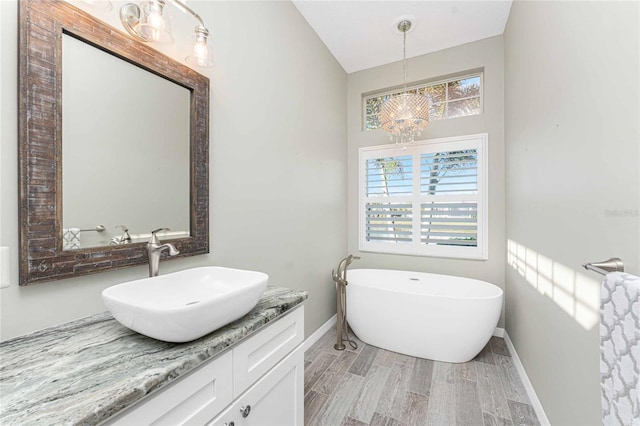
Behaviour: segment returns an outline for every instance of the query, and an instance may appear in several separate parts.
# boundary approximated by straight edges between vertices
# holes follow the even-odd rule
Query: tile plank
[[[376,412],[373,416],[372,421],[368,424],[371,426],[405,426],[397,420],[395,419],[390,417],[386,417]]]
[[[304,359],[311,362],[322,352],[330,352],[333,348],[333,344],[335,344],[336,338],[336,331],[335,327],[330,328],[323,336],[306,351],[305,350]]]
[[[374,358],[373,364],[385,367],[391,368],[394,362],[396,357],[396,353],[382,349],[379,349],[375,359]]]
[[[336,359],[336,355],[329,353],[325,352],[321,352],[311,363],[309,367],[305,368],[304,375],[304,392],[305,394],[310,391],[313,386],[317,382],[320,377]]]
[[[386,383],[375,410],[384,417],[391,417],[396,419],[400,419],[408,385],[413,373],[413,363],[395,362],[391,369]]]
[[[490,343],[487,343],[480,353],[473,359],[473,361],[486,363],[487,364],[495,364],[494,357],[493,359],[493,354],[490,347]]]
[[[508,405],[512,420],[514,425],[527,426],[539,426],[540,424],[534,411],[532,406],[528,404],[522,403],[515,401],[508,400]]]
[[[361,349],[357,357],[349,369],[349,373],[361,376],[366,376],[378,352],[378,348],[368,345],[364,345]]]
[[[496,355],[508,356],[511,357],[511,353],[509,352],[508,347],[504,339],[496,336],[492,336],[489,343],[492,353]]]
[[[531,403],[529,399],[523,384],[511,357],[507,357],[500,355],[494,355],[499,376],[501,380],[505,394],[506,399],[528,404]]]
[[[500,417],[495,416],[491,414],[483,412],[482,414],[483,426],[513,426],[513,422],[509,419],[505,419]]]
[[[365,381],[364,377],[349,373],[345,373],[336,390],[325,404],[325,408],[320,417],[319,425],[340,425],[350,410],[353,404],[360,393]]]
[[[372,365],[366,377],[360,394],[352,407],[349,416],[368,424],[372,418],[383,390],[389,374],[389,368],[376,365]]]
[[[454,364],[455,377],[458,378],[475,382],[476,380],[476,370],[474,362],[470,360],[470,362]]]
[[[304,425],[312,425],[317,424],[316,419],[318,415],[321,411],[324,405],[329,398],[329,396],[311,391],[305,395],[304,400]]]
[[[477,387],[477,383],[475,382],[459,378],[455,378],[455,394],[456,408],[455,423],[460,426],[466,425],[470,426],[479,424],[482,418],[482,411],[480,405]]]
[[[357,354],[346,350],[340,352],[336,359],[319,378],[317,382],[313,385],[312,390],[328,395],[331,395],[336,389],[342,378],[356,358]]]
[[[481,362],[476,362],[477,380],[479,398],[481,407],[483,411],[498,417],[509,419],[510,414],[503,388],[495,365],[492,365]]]
[[[425,425],[427,421],[427,413],[429,402],[429,398],[428,396],[412,392],[407,392],[404,402],[400,422],[407,425]]]
[[[368,423],[365,423],[357,420],[351,417],[346,417],[343,421],[341,425],[342,426],[369,426]]]
[[[411,367],[412,369],[415,364],[417,358],[407,355],[399,353],[397,353],[396,356],[395,362],[405,364]]]
[[[420,358],[416,358],[411,379],[408,386],[408,390],[415,393],[419,393],[428,396],[430,390],[433,371],[434,361]]]
[[[435,361],[433,364],[433,371],[429,399],[429,403],[427,415],[427,425],[443,425],[454,424],[456,420],[456,398],[454,376],[454,364]]]

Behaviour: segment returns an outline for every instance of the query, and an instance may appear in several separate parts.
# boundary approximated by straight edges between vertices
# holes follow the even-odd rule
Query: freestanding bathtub
[[[494,331],[501,313],[503,292],[499,287],[480,280],[437,274],[375,269],[352,269],[347,272],[347,320],[357,337],[365,343],[381,348],[417,357],[454,363],[466,362],[474,358],[488,342]]]

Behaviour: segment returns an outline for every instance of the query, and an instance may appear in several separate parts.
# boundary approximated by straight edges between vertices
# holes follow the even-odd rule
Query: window
[[[431,140],[413,143],[405,148],[394,145],[361,148],[359,153],[360,231],[360,251],[406,254],[441,257],[487,259],[487,208],[486,204],[487,182],[487,134]]]
[[[482,73],[470,75],[408,88],[409,93],[420,93],[429,97],[431,103],[430,114],[430,121],[480,114],[482,110]],[[383,102],[391,96],[401,93],[403,91],[395,91],[391,92],[380,93],[364,98],[364,130],[377,129],[381,127],[379,120],[380,108]]]

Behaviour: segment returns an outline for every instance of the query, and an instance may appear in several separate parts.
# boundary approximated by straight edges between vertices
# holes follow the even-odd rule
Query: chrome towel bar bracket
[[[602,275],[605,275],[610,272],[624,272],[624,266],[623,261],[619,258],[615,257],[609,259],[605,261],[600,262],[586,263],[582,265],[585,269],[593,271],[598,273]]]

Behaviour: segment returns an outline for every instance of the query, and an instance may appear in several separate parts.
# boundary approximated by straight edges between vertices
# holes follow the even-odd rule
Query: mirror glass
[[[62,226],[63,250],[69,250],[146,241],[154,228],[166,227],[172,230],[160,235],[164,239],[189,237],[190,222],[190,91],[184,87],[132,64],[67,34],[62,35]],[[122,238],[126,228],[131,239]]]

